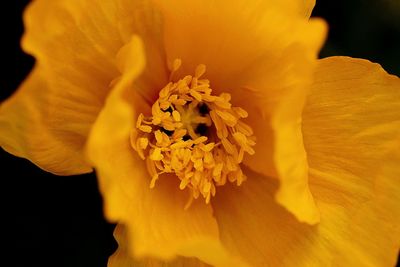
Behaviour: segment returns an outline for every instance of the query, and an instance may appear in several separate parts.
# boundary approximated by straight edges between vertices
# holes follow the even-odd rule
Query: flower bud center
[[[216,187],[224,185],[227,181],[241,185],[246,178],[242,171],[241,166],[245,153],[253,155],[254,151],[255,139],[252,128],[241,120],[248,116],[246,111],[239,107],[232,107],[231,102],[231,94],[223,93],[218,96],[212,94],[209,80],[201,78],[206,70],[205,65],[200,65],[196,68],[194,76],[188,75],[176,82],[170,82],[159,92],[159,96],[152,106],[151,113],[147,115],[141,114],[137,117],[136,126],[131,137],[131,143],[133,148],[146,163],[148,171],[151,176],[150,188],[154,187],[161,175],[167,173],[175,174],[180,181],[180,189],[190,189],[191,195],[190,204],[193,199],[197,199],[201,195],[208,204],[211,197],[216,195]],[[180,67],[180,61],[176,59],[171,75]]]

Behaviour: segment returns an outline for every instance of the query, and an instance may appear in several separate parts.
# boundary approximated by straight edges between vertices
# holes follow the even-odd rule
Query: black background
[[[13,157],[0,149],[1,217],[3,224],[1,228],[1,241],[6,250],[2,250],[1,266],[18,267],[22,266],[99,267],[106,266],[107,258],[117,248],[112,236],[113,226],[105,221],[102,214],[102,201],[97,188],[96,178],[94,174],[68,177],[60,177],[44,172],[26,160]],[[400,0],[358,0],[324,1],[320,0],[312,15],[325,18],[331,27],[328,41],[320,56],[340,55],[365,58],[380,63],[390,73],[400,75]],[[25,0],[3,1],[1,8],[1,42],[0,101],[11,95],[31,69],[34,61],[30,56],[23,54],[19,47],[19,42],[23,29],[21,18],[23,9],[29,1]]]

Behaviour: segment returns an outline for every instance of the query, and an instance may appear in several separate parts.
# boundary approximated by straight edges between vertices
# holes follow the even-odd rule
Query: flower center
[[[201,78],[206,70],[205,65],[200,65],[196,68],[194,76],[188,75],[176,82],[170,82],[159,92],[159,96],[152,106],[151,115],[140,114],[137,119],[136,124],[137,129],[131,137],[132,146],[143,160],[146,160],[147,169],[151,176],[150,188],[154,187],[156,182],[162,174],[170,173],[175,174],[180,181],[180,189],[188,189],[192,192],[190,201],[202,195],[207,203],[211,202],[210,198],[216,194],[216,187],[224,185],[227,181],[241,185],[246,178],[240,167],[245,153],[253,155],[254,151],[255,139],[252,128],[241,120],[249,116],[245,110],[239,107],[233,107],[230,102],[232,96],[228,93],[223,93],[218,96],[212,94],[209,80]],[[179,69],[180,60],[175,60],[171,76]]]

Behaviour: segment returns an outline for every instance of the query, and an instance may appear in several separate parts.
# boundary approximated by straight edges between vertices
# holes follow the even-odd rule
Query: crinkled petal
[[[220,238],[232,254],[238,255],[251,266],[394,266],[399,245],[399,237],[398,218],[398,201],[399,181],[395,175],[398,171],[398,157],[387,166],[382,173],[387,183],[369,201],[364,203],[362,210],[357,213],[355,208],[350,201],[346,203],[336,203],[341,197],[333,187],[324,197],[316,200],[321,213],[321,220],[319,224],[313,226],[299,222],[293,215],[274,201],[274,193],[279,188],[276,180],[267,178],[250,170],[245,171],[248,178],[244,187],[227,186],[220,189],[213,204],[214,213],[220,228]],[[394,211],[396,215],[389,215]]]
[[[322,20],[308,20],[302,16],[295,16],[285,8],[289,1],[236,1],[227,5],[222,1],[186,1],[176,0],[171,2],[157,1],[163,13],[165,28],[164,35],[167,58],[170,63],[176,58],[182,59],[183,73],[191,73],[197,64],[204,63],[207,67],[206,77],[211,81],[211,86],[216,93],[227,92],[232,93],[232,103],[249,111],[249,123],[253,128],[257,137],[256,154],[245,159],[245,163],[253,169],[266,175],[277,176],[282,180],[281,190],[277,196],[278,201],[296,215],[300,220],[312,223],[318,222],[318,212],[308,188],[307,173],[307,165],[300,127],[301,113],[308,87],[311,83],[318,52],[325,38],[326,26]],[[296,196],[297,201],[293,202],[289,196]]]
[[[88,144],[88,154],[98,173],[100,189],[104,197],[104,206],[106,217],[111,220],[123,223],[126,227],[130,255],[137,257],[154,257],[169,261],[176,256],[196,257],[207,263],[219,266],[231,264],[233,260],[224,250],[219,242],[217,225],[212,215],[212,207],[201,201],[195,201],[188,210],[183,210],[189,196],[186,191],[180,191],[178,179],[173,176],[162,176],[153,190],[149,188],[151,178],[146,168],[145,161],[141,160],[130,144],[130,133],[134,126],[134,120],[139,112],[146,112],[146,108],[150,108],[134,88],[134,80],[143,68],[144,58],[138,38],[133,38],[131,42],[121,50],[118,57],[121,68],[124,74],[115,86],[111,93],[92,130]]]

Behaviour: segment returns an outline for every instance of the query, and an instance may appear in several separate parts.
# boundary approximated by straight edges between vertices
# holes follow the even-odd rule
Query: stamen
[[[150,188],[154,187],[157,181],[163,174],[170,173],[175,174],[180,181],[179,189],[190,191],[190,197],[185,208],[189,207],[194,199],[202,195],[207,204],[216,193],[216,187],[225,185],[227,181],[241,185],[246,179],[240,165],[246,153],[250,155],[254,154],[255,139],[252,128],[241,120],[248,117],[248,113],[240,107],[232,107],[230,93],[213,95],[209,80],[202,78],[206,71],[205,65],[200,65],[196,68],[194,76],[188,75],[176,82],[170,82],[160,90],[158,99],[153,103],[150,115],[139,114],[136,122],[136,126],[131,135],[131,146],[145,162],[151,178],[150,183]],[[172,63],[170,78],[172,80],[181,66],[181,60],[177,59]]]

